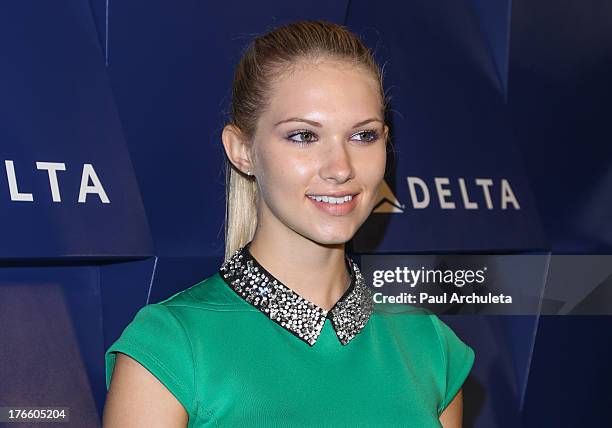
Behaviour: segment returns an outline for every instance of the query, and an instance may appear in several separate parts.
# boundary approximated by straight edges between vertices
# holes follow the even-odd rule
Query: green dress
[[[347,255],[345,264],[351,275],[351,285],[329,312],[303,298],[278,280],[258,263],[249,252],[247,243],[223,264],[217,273],[161,302],[144,306],[105,354],[107,389],[110,384],[117,351],[127,354],[145,367],[162,382],[185,408],[189,416],[188,427],[432,427],[440,427],[439,416],[457,393],[473,366],[475,352],[434,314],[408,305],[373,303],[371,287],[366,286],[358,266]]]

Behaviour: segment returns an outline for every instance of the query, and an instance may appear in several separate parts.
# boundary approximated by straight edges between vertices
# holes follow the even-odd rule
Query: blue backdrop
[[[324,19],[344,24],[363,37],[385,69],[386,88],[391,98],[390,122],[396,153],[389,161],[382,200],[350,245],[355,254],[448,252],[529,253],[610,253],[612,242],[612,131],[609,127],[612,59],[612,4],[594,0],[566,2],[514,0],[315,1],[292,3],[275,0],[249,2],[64,0],[5,2],[0,6],[0,294],[0,406],[57,404],[70,407],[74,426],[99,426],[105,395],[103,352],[144,304],[161,300],[216,272],[223,255],[224,176],[220,132],[228,116],[233,68],[250,39],[280,24],[300,19]],[[612,317],[442,316],[477,353],[474,368],[465,385],[465,426],[472,427],[607,426],[612,378]]]

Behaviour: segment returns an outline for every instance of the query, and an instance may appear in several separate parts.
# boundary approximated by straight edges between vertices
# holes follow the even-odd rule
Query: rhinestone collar
[[[343,295],[329,311],[304,298],[277,279],[257,262],[249,250],[250,242],[240,248],[220,266],[219,273],[232,290],[249,303],[257,308],[270,319],[313,347],[320,334],[326,319],[329,318],[341,344],[346,345],[359,333],[366,324],[373,310],[373,291],[366,285],[358,265],[345,254],[345,263],[351,275],[351,283]]]

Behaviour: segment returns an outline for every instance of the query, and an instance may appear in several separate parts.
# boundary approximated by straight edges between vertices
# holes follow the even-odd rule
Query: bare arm
[[[461,388],[449,405],[445,409],[440,416],[439,420],[443,428],[462,428],[463,403],[462,390]]]
[[[116,362],[108,392],[103,415],[103,428],[127,427],[158,427],[183,428],[187,426],[188,420],[188,415],[185,409],[176,398],[158,379],[139,363],[125,354],[117,353]]]

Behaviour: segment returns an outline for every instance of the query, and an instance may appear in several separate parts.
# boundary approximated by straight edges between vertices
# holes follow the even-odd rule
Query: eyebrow
[[[288,122],[302,122],[307,123],[313,126],[322,127],[322,125],[318,122],[302,118],[297,117],[293,117],[278,122],[273,126],[275,127],[281,124]],[[371,122],[376,121],[383,123],[381,119],[375,118],[370,118],[363,121],[356,123],[353,128],[359,127]]]

